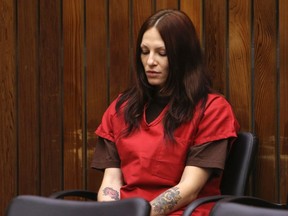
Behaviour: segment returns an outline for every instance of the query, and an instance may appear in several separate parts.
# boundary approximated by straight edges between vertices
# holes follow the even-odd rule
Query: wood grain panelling
[[[46,196],[61,189],[85,189],[97,191],[101,182],[103,173],[90,168],[97,137],[94,132],[100,123],[103,114],[110,102],[131,84],[134,78],[135,44],[139,29],[145,19],[158,9],[173,8],[184,10],[194,23],[202,44],[206,62],[212,74],[214,87],[226,96],[232,105],[243,130],[255,132],[259,140],[259,148],[255,167],[248,194],[276,202],[285,203],[288,187],[288,60],[288,2],[284,0],[95,0],[0,0],[0,148],[0,195],[0,216],[4,215],[5,208],[12,197],[21,194],[35,194]]]
[[[62,187],[62,175],[63,171],[62,167],[62,105],[61,64],[61,34],[60,30],[61,24],[61,5],[58,0],[41,0],[39,3],[40,12],[39,13],[39,28],[39,79],[40,109],[40,159],[41,173],[40,179],[41,185],[41,194],[47,196],[54,192],[59,191]]]
[[[152,14],[153,10],[153,0],[148,1],[146,0],[138,0],[136,4],[135,3],[133,4],[132,25],[130,28],[132,28],[132,34],[131,45],[132,49],[131,49],[133,53],[131,53],[132,55],[131,59],[132,73],[132,81],[135,80],[135,65],[136,45],[138,34],[139,31],[144,21]]]
[[[90,190],[97,191],[100,185],[100,181],[102,178],[102,173],[90,169],[91,161],[97,139],[95,133],[96,128],[100,123],[104,112],[107,107],[108,103],[107,58],[107,38],[108,34],[107,29],[107,22],[108,18],[107,9],[107,5],[105,0],[98,1],[88,0],[86,3],[86,71],[86,102],[87,106],[86,110],[87,140],[87,179],[87,186]]]
[[[83,57],[84,49],[84,5],[82,0],[63,0],[63,63],[64,61],[63,70],[63,91],[64,95],[63,114],[64,120],[63,124],[64,142],[64,189],[81,188],[84,186],[84,177],[85,179],[83,168],[85,167],[83,155],[84,155],[83,136],[85,134],[84,119],[83,92],[84,61]]]
[[[202,18],[203,16],[202,12],[203,4],[203,0],[181,0],[180,3],[180,10],[184,11],[190,18],[192,21],[195,27],[199,38],[202,44],[203,40],[202,41],[203,34],[203,30],[202,26],[203,22]]]
[[[254,0],[254,28],[255,36],[254,40],[255,46],[255,84],[254,82],[255,88],[254,94],[255,100],[255,129],[259,138],[259,155],[257,163],[257,168],[256,181],[258,186],[256,190],[256,195],[269,200],[277,200],[278,196],[277,187],[277,172],[276,168],[277,154],[276,150],[277,122],[277,116],[276,112],[277,106],[277,85],[276,54],[277,36],[276,9],[276,1],[272,0],[266,0],[265,2],[261,0]]]
[[[133,4],[133,20],[132,18],[133,26],[133,45],[135,51],[136,40],[137,40],[138,33],[143,22],[151,15],[153,10],[152,11],[153,6],[152,1],[142,0],[140,0]]]
[[[153,10],[152,11],[153,6],[152,1],[142,0],[138,0],[140,1],[135,1],[133,4],[133,13],[131,19],[132,17],[132,26],[133,30],[132,35],[132,45],[134,49],[133,52],[133,58],[135,54],[135,48],[139,30],[140,30],[142,23],[151,15]],[[132,63],[134,63],[133,61]]]
[[[279,98],[280,102],[279,119],[279,133],[280,137],[279,141],[280,153],[280,186],[279,184],[280,190],[280,202],[285,204],[288,194],[288,39],[288,12],[287,14],[288,8],[288,2],[285,0],[279,0],[279,36],[280,42],[279,40],[280,62],[279,67],[280,71],[279,75],[280,81],[280,93]]]
[[[170,8],[173,9],[179,9],[179,4],[178,0],[155,0],[156,4],[155,2],[156,7],[156,11],[162,9]]]
[[[227,23],[226,19],[227,15],[227,2],[224,0],[216,0],[214,1],[205,1],[204,24],[204,34],[205,40],[204,44],[205,50],[205,58],[212,75],[213,81],[213,85],[215,89],[224,94],[226,94],[226,90],[227,86],[226,81],[226,76],[227,76],[226,72],[227,65],[226,67],[227,60],[226,55],[227,27],[226,29]]]
[[[40,189],[40,170],[39,161],[40,157],[39,144],[39,85],[39,75],[38,68],[39,70],[38,57],[38,41],[39,37],[38,32],[38,7],[37,0],[28,0],[26,1],[19,1],[17,4],[18,18],[17,16],[18,24],[17,28],[18,34],[18,51],[17,55],[18,59],[18,136],[18,163],[19,173],[18,178],[22,180],[18,182],[19,186],[19,194],[38,194]]]
[[[228,44],[229,52],[229,94],[229,98],[231,103],[234,108],[235,113],[237,114],[237,118],[241,126],[241,130],[248,131],[252,130],[251,123],[252,119],[252,115],[251,106],[252,108],[251,99],[251,49],[250,51],[251,43],[251,0],[236,1],[238,0],[229,0],[229,40]]]
[[[16,80],[16,27],[15,6],[12,1],[7,0],[5,1],[0,1],[0,75],[0,159],[1,157],[0,166],[0,174],[1,178],[0,183],[0,192],[1,196],[0,207],[0,215],[4,215],[4,210],[8,204],[9,201],[14,197],[17,192],[17,118],[16,112],[17,106],[16,99],[17,101],[16,89],[17,91]]]
[[[129,40],[132,38],[130,38],[129,17],[130,13],[129,6],[129,0],[113,0],[109,2],[109,18],[110,54],[109,52],[110,60],[110,65],[109,75],[110,87],[109,85],[110,93],[110,102],[117,97],[119,93],[126,89],[130,84],[131,80],[130,65],[130,61],[131,57]]]
[[[235,113],[240,125],[242,131],[253,131],[252,120],[253,120],[251,90],[252,83],[251,48],[252,44],[251,43],[252,26],[251,19],[251,0],[236,1],[238,0],[230,0],[229,3],[229,22],[228,51],[229,55],[228,60],[229,69],[228,76],[229,82],[229,87],[227,95],[229,95],[229,100],[234,109]],[[253,176],[251,175],[249,187],[247,190],[251,195],[253,188]]]

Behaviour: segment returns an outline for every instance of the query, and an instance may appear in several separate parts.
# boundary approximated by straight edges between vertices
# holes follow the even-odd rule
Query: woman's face
[[[169,70],[168,72],[168,67],[169,65],[164,42],[161,37],[158,31],[155,27],[152,27],[145,32],[142,39],[141,46],[142,53],[141,54],[141,59],[145,72],[147,78],[150,85],[161,88],[164,86],[168,76]]]

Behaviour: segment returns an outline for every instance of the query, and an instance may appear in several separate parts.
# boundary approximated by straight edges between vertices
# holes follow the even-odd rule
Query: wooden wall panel
[[[130,58],[131,62],[131,68],[132,70],[131,79],[132,83],[135,79],[136,74],[135,71],[135,63],[136,49],[136,45],[138,34],[139,31],[144,21],[153,13],[154,9],[153,0],[148,1],[146,0],[137,0],[139,1],[135,1],[132,5],[132,25],[129,27],[132,28],[132,33],[130,42],[130,46],[133,47],[130,49],[132,57]]]
[[[277,181],[277,169],[276,165],[277,157],[276,145],[277,133],[277,115],[276,111],[277,101],[277,94],[276,51],[277,39],[276,6],[276,1],[272,0],[266,0],[265,2],[261,0],[254,0],[254,29],[255,35],[254,39],[255,47],[255,84],[254,82],[255,88],[254,94],[255,100],[255,127],[259,140],[259,155],[257,163],[256,183],[257,181],[256,195],[269,200],[276,201],[278,200]]]
[[[131,80],[130,65],[131,54],[130,49],[130,45],[129,40],[131,39],[130,36],[131,35],[129,26],[130,22],[129,17],[130,10],[129,9],[129,0],[115,0],[109,2],[109,38],[110,36],[109,64],[110,68],[109,73],[109,79],[110,83],[109,87],[110,91],[110,102],[117,97],[119,93],[126,89],[130,84]]]
[[[254,172],[254,189],[252,195],[272,201],[284,202],[287,194],[288,157],[287,138],[288,105],[287,44],[288,3],[284,0],[151,0],[60,0],[30,0],[16,1],[0,0],[0,100],[0,156],[3,160],[0,164],[0,193],[5,195],[1,196],[0,215],[12,197],[18,194],[37,194],[46,196],[55,191],[63,189],[82,188],[97,191],[103,174],[89,168],[96,142],[95,131],[107,106],[118,94],[129,86],[133,77],[133,67],[136,36],[143,21],[154,11],[165,8],[179,8],[186,12],[194,22],[201,39],[205,53],[205,58],[214,77],[214,87],[227,96],[233,106],[243,130],[251,130],[258,135],[260,148],[258,152],[256,168]]]
[[[203,42],[203,4],[203,0],[180,0],[180,9],[188,15],[192,21],[195,27],[198,34],[198,36],[201,42]]]
[[[4,211],[9,202],[17,193],[17,115],[16,111],[17,107],[17,101],[16,70],[16,27],[15,6],[13,1],[5,0],[7,1],[0,1],[0,30],[0,84],[0,156],[1,160],[0,165],[0,174],[1,178],[0,183],[0,192],[1,196],[0,207],[0,215],[4,215]]]
[[[280,137],[279,141],[280,155],[280,183],[279,187],[280,195],[280,202],[284,204],[288,196],[288,60],[288,40],[287,42],[288,36],[288,2],[285,0],[279,0],[279,40],[280,62],[279,67],[280,89],[279,102],[280,100],[279,121],[280,119],[279,126],[279,131]]]
[[[205,1],[204,8],[205,12],[204,13],[204,34],[205,40],[204,44],[205,52],[205,58],[213,79],[213,87],[221,93],[226,94],[227,87],[226,78],[227,74],[226,73],[227,56],[226,49],[227,43],[226,45],[227,37],[227,19],[226,21],[227,13],[227,2],[224,0],[217,0],[213,1]]]
[[[156,7],[156,11],[162,9],[170,8],[171,9],[179,9],[179,5],[178,2],[179,4],[178,0],[155,0],[156,4],[155,2]]]
[[[107,39],[108,33],[107,29],[108,11],[107,5],[105,0],[97,1],[91,0],[87,0],[86,3],[86,71],[86,113],[87,139],[87,189],[94,191],[98,191],[102,177],[102,173],[91,169],[90,167],[95,145],[97,141],[95,131],[97,127],[100,123],[104,112],[108,105],[108,93],[107,56]]]
[[[229,93],[228,93],[230,101],[234,109],[234,111],[243,131],[252,131],[252,111],[251,88],[251,67],[251,26],[251,0],[236,1],[238,0],[229,0],[229,40],[228,44],[229,52]]]
[[[40,119],[40,167],[41,165],[40,184],[41,194],[47,196],[54,192],[58,191],[62,189],[62,175],[63,171],[62,156],[62,121],[62,85],[61,62],[61,11],[61,3],[57,0],[41,0],[39,3],[39,27],[39,79]]]
[[[18,17],[17,15],[18,24],[17,28],[18,34],[18,51],[17,55],[18,59],[18,103],[18,160],[18,178],[22,180],[18,182],[19,186],[19,194],[39,194],[40,177],[39,154],[40,153],[39,146],[39,88],[38,77],[39,79],[38,48],[38,13],[37,0],[26,0],[17,2],[17,7]]]
[[[142,0],[137,0],[139,1],[135,1],[133,5],[133,16],[132,23],[133,21],[133,26],[131,26],[133,29],[132,45],[135,52],[135,47],[138,34],[140,28],[145,20],[152,14],[153,10],[153,6],[152,1]]]
[[[83,135],[85,134],[84,117],[85,111],[83,105],[83,86],[84,64],[83,56],[84,48],[84,6],[82,0],[63,0],[63,77],[63,116],[64,120],[63,124],[64,144],[64,162],[63,166],[64,172],[64,189],[81,188],[84,186],[84,174],[83,167],[85,167],[83,155],[84,155],[83,148]]]
[[[179,7],[178,4],[178,0],[155,0],[156,8],[155,7],[156,11],[159,10],[167,8],[176,9],[180,8]]]
[[[133,25],[129,27],[132,28],[132,32],[131,45],[132,49],[130,50],[134,53],[130,53],[132,54],[131,60],[132,74],[132,81],[136,80],[135,79],[136,74],[135,71],[135,63],[136,49],[136,45],[137,41],[138,33],[143,23],[153,12],[153,0],[148,1],[146,0],[139,0],[133,4],[132,24]]]

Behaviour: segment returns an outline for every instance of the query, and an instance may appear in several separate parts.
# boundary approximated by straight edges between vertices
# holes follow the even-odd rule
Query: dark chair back
[[[116,215],[123,216],[131,215],[136,216],[150,216],[150,204],[146,200],[139,198],[135,198],[125,199],[117,201],[106,202],[84,201],[86,202],[81,201],[69,200],[55,199],[37,196],[26,195],[22,195],[17,197],[13,199],[7,209],[6,216],[21,216],[25,215],[30,216],[92,216],[112,216]]]
[[[221,183],[221,191],[223,195],[231,195],[244,196],[246,187],[249,177],[249,175],[254,163],[257,147],[257,139],[252,133],[248,132],[239,132],[237,138],[233,144],[230,150],[225,166]]]
[[[93,191],[82,190],[78,190],[74,189],[75,190],[65,190],[56,192],[50,195],[49,198],[59,199],[63,199],[68,197],[83,198],[91,200],[97,201],[97,197],[98,193]]]
[[[211,202],[215,202],[229,196],[243,196],[245,193],[246,187],[249,177],[251,171],[255,160],[257,147],[258,143],[256,137],[252,133],[248,132],[239,132],[237,138],[232,145],[228,156],[225,163],[225,168],[223,174],[220,188],[222,195],[206,197],[204,197],[197,199],[187,206],[182,216],[190,216],[193,211],[199,206],[203,204]]]
[[[235,197],[225,198],[217,202],[213,208],[212,209],[210,213],[211,216],[232,216],[230,215],[237,216],[288,216],[288,209],[285,209],[285,205],[272,203],[262,199],[254,197],[249,197],[241,196],[239,197]]]

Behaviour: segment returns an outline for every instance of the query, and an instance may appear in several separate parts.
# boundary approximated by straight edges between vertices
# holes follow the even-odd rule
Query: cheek
[[[164,61],[162,65],[163,65],[163,69],[165,70],[166,74],[168,74],[169,68],[169,66],[168,61]]]
[[[168,79],[168,74],[169,76],[168,68],[166,71],[165,69],[165,73],[164,77],[165,81]]]
[[[145,63],[146,65],[147,60],[145,56],[141,56],[141,61],[144,67]]]

